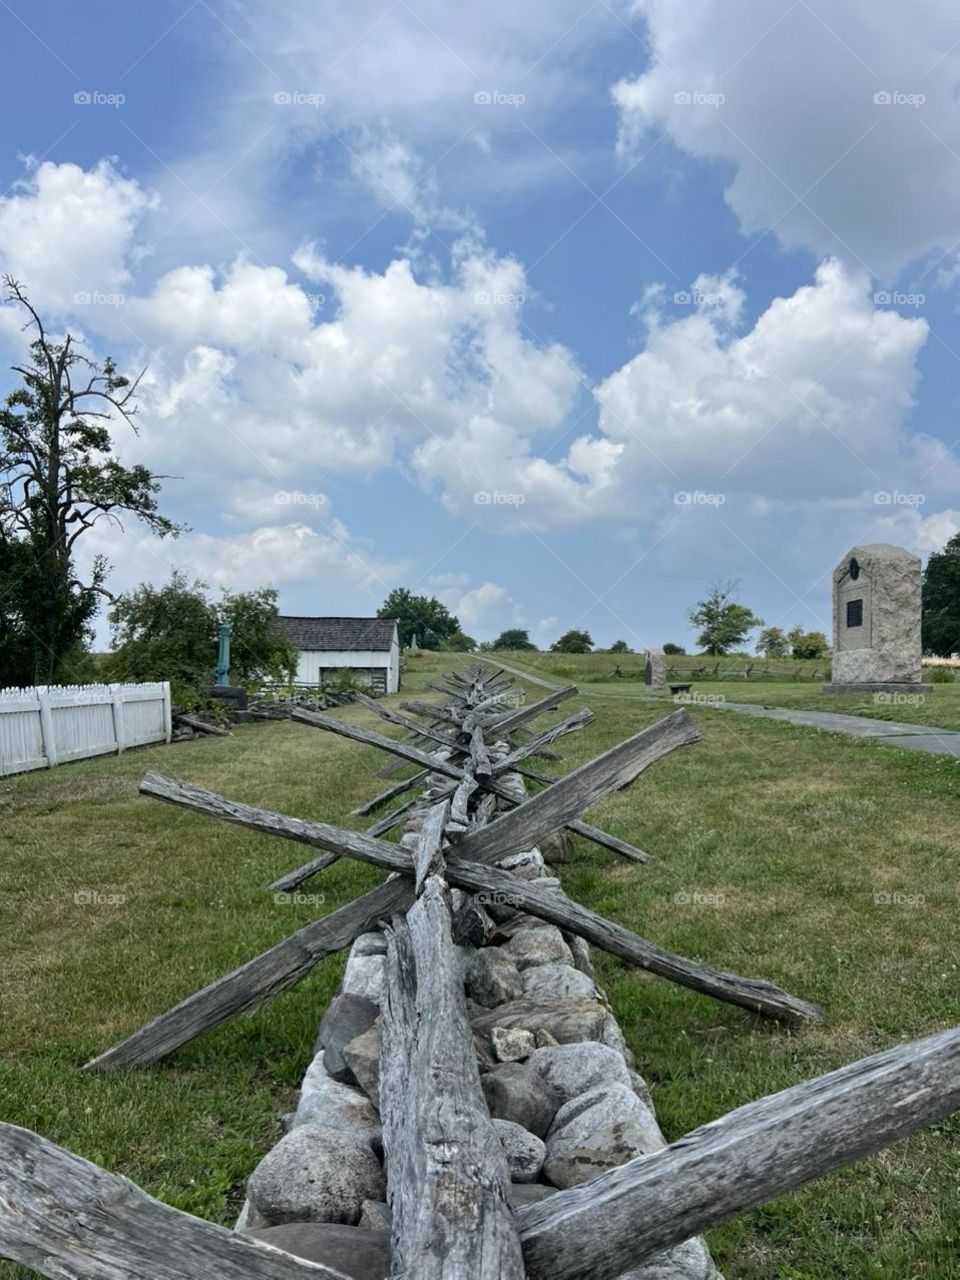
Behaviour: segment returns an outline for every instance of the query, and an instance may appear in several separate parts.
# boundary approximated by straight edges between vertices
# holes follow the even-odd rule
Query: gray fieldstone
[[[475,947],[483,947],[495,927],[494,922],[485,909],[473,896],[460,895],[464,900],[454,913],[452,924],[452,934],[454,942],[460,944],[468,943]]]
[[[484,908],[496,925],[500,926],[513,924],[520,914],[517,908],[499,900],[498,894],[485,894],[483,902]]]
[[[560,1188],[573,1187],[634,1158],[661,1149],[665,1143],[652,1111],[641,1102],[628,1084],[616,1083],[600,1086],[566,1103],[558,1110],[546,1138],[547,1148],[544,1172],[549,1181]]]
[[[552,1047],[559,1044],[555,1037],[550,1034],[545,1028],[539,1028],[534,1032],[535,1043],[537,1048]]]
[[[494,1026],[521,1027],[536,1032],[543,1028],[560,1043],[603,1040],[609,1012],[596,1001],[579,997],[547,1001],[518,1000],[470,1015],[474,1030],[486,1039]]]
[[[623,1058],[615,1049],[598,1042],[584,1042],[537,1049],[529,1058],[529,1065],[557,1099],[560,1106],[602,1085],[617,1084],[631,1086],[631,1078]]]
[[[494,1056],[500,1062],[520,1061],[529,1057],[536,1047],[534,1035],[531,1031],[521,1028],[512,1028],[496,1026],[491,1030],[491,1044]]]
[[[629,1070],[629,1075],[631,1086],[639,1099],[652,1110],[654,1109],[652,1097],[648,1086],[643,1077],[633,1070]]]
[[[703,1238],[695,1237],[679,1244],[664,1252],[657,1255],[641,1266],[621,1275],[617,1280],[723,1280],[713,1263]]]
[[[379,1005],[382,997],[384,978],[385,955],[381,954],[359,955],[351,953],[346,966],[342,984],[342,993],[362,996]]]
[[[523,981],[512,956],[500,947],[481,947],[472,956],[466,972],[466,989],[468,996],[478,1004],[491,1007],[520,998],[523,993]]]
[[[364,1201],[361,1207],[361,1213],[358,1225],[362,1228],[377,1230],[390,1231],[392,1226],[392,1214],[388,1205],[385,1201],[368,1200]]]
[[[574,849],[572,840],[568,833],[559,830],[542,840],[539,846],[544,860],[548,865],[559,865],[572,862],[574,858]]]
[[[634,1064],[634,1056],[627,1046],[621,1029],[613,1014],[608,1011],[600,1036],[601,1042],[617,1049],[631,1068]]]
[[[377,1023],[343,1047],[343,1056],[352,1074],[374,1107],[379,1111],[380,1056],[382,1041],[381,1026]]]
[[[520,970],[526,969],[532,966],[553,963],[572,964],[573,957],[557,926],[542,924],[536,927],[524,928],[517,931],[505,945],[505,949],[511,954]]]
[[[378,1114],[365,1093],[335,1080],[326,1073],[322,1053],[315,1057],[303,1079],[300,1100],[295,1115],[293,1132],[304,1125],[321,1126],[346,1132],[374,1148],[379,1149],[382,1136]]]
[[[353,1280],[388,1280],[390,1261],[390,1238],[388,1232],[338,1224],[297,1222],[250,1233],[253,1237],[306,1261],[323,1264]]]
[[[354,1224],[358,1221],[363,1200],[383,1198],[384,1180],[380,1163],[367,1143],[342,1130],[321,1125],[303,1124],[283,1138],[260,1162],[248,1181],[247,1192],[253,1210],[272,1225],[291,1222],[328,1222]]]
[[[499,868],[510,872],[519,878],[525,880],[537,879],[543,872],[545,867],[545,862],[540,850],[535,848],[531,850],[518,853],[501,860],[494,864]]]
[[[542,1168],[546,1150],[544,1142],[538,1137],[516,1123],[508,1120],[494,1118],[492,1122],[504,1150],[511,1179],[515,1183],[534,1183]]]
[[[579,935],[564,933],[564,938],[573,956],[574,967],[592,978],[596,975],[591,957],[589,944]]]
[[[593,980],[570,964],[556,963],[548,963],[524,970],[522,976],[524,998],[536,1000],[548,1000],[578,997],[596,998],[597,990]]]
[[[557,1193],[558,1189],[543,1183],[534,1182],[532,1183],[512,1183],[507,1190],[508,1203],[515,1209],[539,1202]]]
[[[550,1127],[557,1109],[556,1100],[540,1079],[525,1063],[505,1063],[482,1075],[481,1082],[488,1109],[492,1118],[512,1121],[538,1137],[544,1137]]]
[[[315,1053],[323,1049],[325,1054],[324,1063],[327,1073],[335,1079],[345,1083],[352,1083],[354,1078],[343,1057],[342,1051],[344,1046],[371,1027],[379,1015],[378,1005],[363,996],[350,993],[344,993],[334,997],[326,1011],[320,1025]]]
[[[351,955],[365,956],[372,955],[384,955],[386,951],[386,939],[383,933],[378,931],[372,931],[358,935],[351,948]]]

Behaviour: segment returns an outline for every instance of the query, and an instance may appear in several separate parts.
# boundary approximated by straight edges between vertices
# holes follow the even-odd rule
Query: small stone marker
[[[919,691],[928,687],[922,683],[921,654],[921,560],[906,549],[884,543],[855,546],[845,555],[833,572],[833,652],[832,683],[823,686],[824,692],[856,692],[894,690]]]
[[[654,690],[663,689],[666,685],[667,670],[666,657],[662,649],[658,648],[652,648],[647,651],[647,655],[645,667],[644,682],[647,689]]]

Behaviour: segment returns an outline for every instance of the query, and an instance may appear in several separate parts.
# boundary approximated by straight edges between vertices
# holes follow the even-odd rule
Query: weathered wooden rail
[[[673,954],[566,898],[553,881],[525,880],[495,865],[564,828],[637,861],[647,857],[625,841],[582,822],[582,813],[700,735],[685,711],[677,711],[559,779],[544,775],[524,763],[592,719],[584,710],[535,733],[529,723],[577,693],[572,687],[521,707],[509,679],[475,665],[435,686],[443,701],[402,703],[417,719],[375,703],[369,709],[411,736],[402,741],[301,709],[293,719],[389,753],[419,771],[360,808],[358,816],[425,783],[433,800],[409,799],[362,832],[266,811],[151,772],[142,781],[143,794],[317,850],[316,858],[275,881],[271,888],[295,886],[346,856],[392,873],[383,885],[303,929],[188,998],[85,1065],[90,1072],[147,1066],[204,1032],[296,983],[324,958],[378,927],[386,933],[379,1100],[392,1229],[390,1276],[430,1280],[605,1280],[636,1268],[706,1228],[917,1130],[960,1108],[960,1028],[903,1046],[741,1108],[674,1143],[524,1208],[511,1208],[505,1155],[485,1101],[454,931],[451,890],[467,895],[463,902],[510,901],[512,911],[545,921],[646,971],[766,1017],[802,1026],[820,1016],[817,1007],[763,979],[743,978]],[[341,1270],[311,1263],[159,1204],[133,1185],[15,1126],[0,1124],[0,1253],[57,1280],[170,1280],[317,1277],[342,1280]],[[399,845],[380,838],[401,823],[411,824]],[[526,798],[518,777],[537,782],[543,790]]]

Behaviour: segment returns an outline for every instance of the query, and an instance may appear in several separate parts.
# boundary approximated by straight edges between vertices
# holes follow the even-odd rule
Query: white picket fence
[[[171,706],[169,681],[153,683],[70,686],[46,686],[0,689],[0,776],[27,771],[161,741],[171,741]]]

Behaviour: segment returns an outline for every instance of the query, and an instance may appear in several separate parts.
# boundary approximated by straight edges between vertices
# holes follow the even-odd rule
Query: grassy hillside
[[[572,654],[535,651],[509,651],[483,655],[492,662],[500,658],[548,678],[578,683],[590,683],[620,680],[643,680],[645,653],[611,654],[604,653]],[[802,681],[823,681],[829,678],[830,660],[806,661],[790,659],[767,659],[736,655],[714,658],[697,655],[667,655],[670,679],[723,679],[733,677],[791,682]]]

